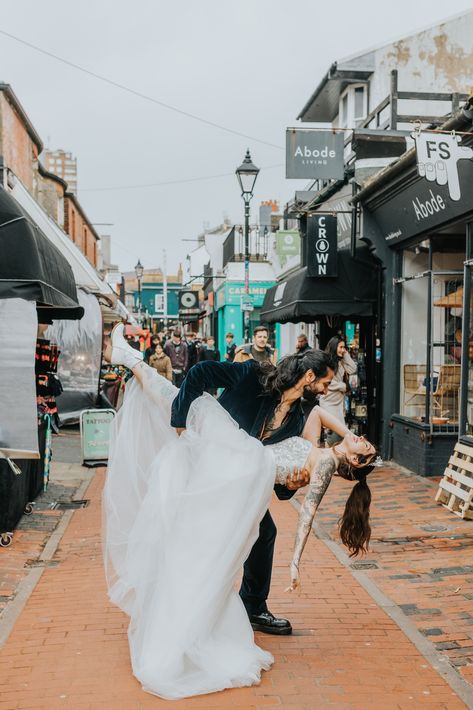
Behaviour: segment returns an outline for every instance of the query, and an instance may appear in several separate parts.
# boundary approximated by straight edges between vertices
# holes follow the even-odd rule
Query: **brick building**
[[[70,185],[60,176],[48,170],[41,162],[39,157],[43,151],[43,143],[10,85],[0,82],[0,181],[11,188],[18,179],[26,189],[47,214],[65,231],[93,266],[97,268],[97,244],[99,237],[73,191],[74,179]]]
[[[69,235],[71,239],[94,266],[97,266],[97,244],[99,236],[88,219],[83,209],[74,193],[70,192],[66,192],[64,196],[64,223],[63,228]]]

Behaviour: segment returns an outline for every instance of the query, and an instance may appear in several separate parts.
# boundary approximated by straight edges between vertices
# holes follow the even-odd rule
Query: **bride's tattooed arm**
[[[299,584],[299,563],[310,532],[316,511],[337,468],[336,460],[332,454],[329,454],[320,460],[311,477],[311,481],[300,512],[294,547],[293,558],[291,565],[291,585],[290,589],[295,589]]]

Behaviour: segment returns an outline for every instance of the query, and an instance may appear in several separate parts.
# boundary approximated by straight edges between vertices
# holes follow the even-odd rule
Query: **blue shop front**
[[[234,335],[234,342],[238,345],[244,342],[244,306],[247,300],[250,307],[250,339],[254,330],[260,323],[260,313],[266,291],[274,285],[274,281],[251,281],[249,289],[249,296],[245,298],[243,281],[225,281],[216,292],[215,307],[218,314],[218,347],[221,353],[225,352],[225,334],[231,331]]]

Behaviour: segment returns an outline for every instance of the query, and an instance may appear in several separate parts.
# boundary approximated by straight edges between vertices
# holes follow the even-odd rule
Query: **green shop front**
[[[231,331],[234,335],[234,341],[237,345],[244,342],[244,307],[249,306],[250,316],[249,332],[251,337],[254,330],[261,322],[260,317],[261,309],[267,290],[273,286],[274,281],[250,281],[248,297],[245,293],[244,281],[225,281],[216,292],[215,305],[218,316],[218,347],[221,353],[225,353],[225,334]],[[274,342],[275,337],[272,333],[272,344],[277,347],[277,342]]]

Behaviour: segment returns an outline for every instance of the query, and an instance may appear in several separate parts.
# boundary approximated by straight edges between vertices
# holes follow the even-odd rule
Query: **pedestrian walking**
[[[144,355],[144,361],[149,364],[150,358],[155,352],[156,346],[161,343],[160,342],[159,335],[155,334],[151,336],[150,342],[150,346],[145,350]]]
[[[255,328],[252,339],[252,343],[239,346],[236,350],[234,360],[236,362],[242,362],[250,358],[255,360],[260,363],[268,361],[275,364],[275,351],[268,345],[269,331],[266,326],[260,325]]]
[[[220,362],[220,354],[219,350],[215,346],[215,338],[212,336],[208,336],[205,340],[200,350],[199,355],[199,362],[209,361],[213,361]]]
[[[319,401],[320,407],[331,414],[342,423],[345,423],[344,403],[349,375],[356,374],[357,370],[357,365],[353,360],[348,352],[345,339],[340,336],[335,336],[328,341],[325,351],[331,358],[334,364],[334,377],[329,386],[327,394],[319,397]],[[340,436],[335,432],[327,429],[326,436],[326,440],[329,445],[334,444],[340,441]]]
[[[232,332],[228,332],[225,338],[226,344],[226,348],[224,358],[226,361],[233,362],[235,357],[236,345],[234,342],[234,336]]]
[[[157,372],[168,380],[172,382],[173,376],[171,360],[164,350],[160,343],[158,342],[153,353],[150,357],[148,365],[153,368],[157,370]]]
[[[188,364],[188,351],[187,344],[182,339],[181,332],[179,329],[175,329],[172,333],[171,337],[164,346],[164,351],[166,355],[168,355],[171,361],[173,376],[173,384],[179,388],[185,376]]]
[[[188,352],[188,356],[187,371],[194,365],[198,362],[199,358],[199,353],[196,340],[196,334],[192,331],[188,333],[187,332],[185,341],[187,345]]]
[[[179,390],[154,372],[123,340],[120,325],[112,334],[111,361],[129,366],[135,375],[115,430],[104,497],[106,564],[110,598],[130,615],[129,639],[133,672],[146,690],[167,699],[180,698],[259,683],[261,671],[270,669],[274,657],[256,645],[250,628],[277,634],[292,633],[289,621],[275,618],[266,608],[276,531],[267,507],[275,484],[279,497],[288,498],[307,481],[311,484],[300,511],[291,570],[291,591],[299,585],[299,562],[317,509],[335,473],[355,484],[346,504],[340,527],[341,538],[353,554],[366,550],[370,535],[369,518],[370,492],[366,482],[376,450],[362,438],[346,432],[346,427],[323,411],[312,416],[313,432],[305,431],[299,400],[304,387],[324,393],[333,376],[330,358],[319,350],[286,357],[277,366],[252,360],[241,364],[205,361],[193,366]],[[323,424],[348,435],[332,450],[318,448],[312,443]],[[200,396],[207,385],[226,387],[220,402]],[[241,597],[247,613],[234,588],[235,572],[245,560]],[[141,466],[133,465],[135,451]],[[126,489],[138,494],[127,498]]]
[[[296,352],[299,353],[304,353],[305,351],[310,349],[310,347],[306,334],[302,333],[301,333],[297,336],[296,347]]]
[[[220,362],[220,352],[216,349],[215,344],[215,340],[213,336],[207,337],[200,350],[199,355],[199,362],[206,362],[210,361],[215,362]],[[218,388],[212,387],[207,387],[205,391],[213,396],[217,395]]]

